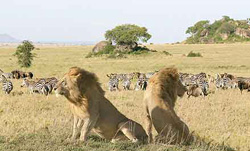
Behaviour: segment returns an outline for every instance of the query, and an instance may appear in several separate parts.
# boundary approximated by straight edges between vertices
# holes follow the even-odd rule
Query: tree
[[[227,22],[226,22],[222,24],[220,28],[220,32],[222,33],[226,33],[230,34],[234,32],[235,31],[235,27],[231,24]]]
[[[188,28],[186,32],[186,34],[191,34],[192,36],[202,31],[208,27],[209,25],[209,21],[207,20],[203,20],[198,22],[193,26],[189,27]]]
[[[222,16],[222,17],[225,22],[232,21],[234,20],[232,19],[228,16]]]
[[[27,68],[31,66],[31,63],[35,55],[36,54],[30,52],[35,49],[35,48],[32,43],[32,42],[26,40],[21,43],[23,44],[20,44],[17,48],[16,52],[15,52],[14,56],[16,56],[18,60],[18,64],[22,67],[23,67]]]
[[[151,37],[152,36],[148,33],[147,28],[143,27],[140,27],[136,25],[130,24],[125,24],[117,26],[114,29],[106,31],[105,36],[105,38],[113,43],[115,43],[118,45],[126,45],[132,47],[140,41],[143,42],[147,42]]]

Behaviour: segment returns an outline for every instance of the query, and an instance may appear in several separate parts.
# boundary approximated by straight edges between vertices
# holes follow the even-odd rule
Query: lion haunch
[[[54,89],[55,89],[56,94],[64,95],[70,103],[72,112],[74,116],[73,132],[72,137],[73,140],[77,139],[80,135],[80,141],[86,141],[89,133],[92,130],[102,137],[114,141],[119,140],[128,139],[134,142],[142,140],[147,139],[147,136],[145,131],[141,125],[134,121],[129,119],[124,115],[118,111],[114,105],[106,98],[105,98],[103,89],[101,88],[97,78],[95,74],[87,71],[83,69],[76,67],[72,67],[57,84]]]

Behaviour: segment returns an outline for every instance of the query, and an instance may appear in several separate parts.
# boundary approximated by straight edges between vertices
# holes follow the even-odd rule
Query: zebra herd
[[[213,83],[217,89],[234,89],[239,88],[241,92],[245,89],[250,91],[250,78],[242,77],[237,77],[231,74],[226,73],[220,74],[219,73],[214,77],[211,75],[202,72],[197,74],[183,73],[179,73],[180,77],[180,80],[185,87],[186,85],[188,98],[191,96],[197,97],[200,96],[206,97],[209,93],[209,88]],[[29,72],[24,72],[16,70],[9,73],[3,72],[0,68],[0,82],[2,82],[2,89],[4,93],[9,94],[13,89],[13,84],[10,79],[23,79],[21,87],[27,87],[30,94],[37,93],[42,94],[47,96],[47,95],[52,93],[54,87],[58,81],[56,77],[46,78],[41,78],[33,80],[33,73]],[[144,73],[136,72],[124,74],[112,73],[106,75],[109,79],[108,86],[108,91],[115,91],[119,90],[119,84],[121,83],[123,90],[130,90],[132,89],[138,91],[139,90],[146,90],[149,78],[150,78],[159,71],[154,71],[156,72],[152,72]],[[135,84],[133,88],[131,86],[133,81],[135,81]]]
[[[136,80],[136,83],[134,87],[134,90],[146,90],[147,85],[148,81],[148,79],[154,75],[157,71],[153,72],[145,73],[136,72],[124,74],[120,74],[116,73],[107,74],[108,79],[109,77],[108,87],[109,91],[113,91],[120,90],[119,88],[119,84],[121,81],[123,89],[124,90],[130,90],[131,88],[131,86],[132,80]]]
[[[33,78],[33,73],[29,72],[24,72],[16,70],[13,71],[9,73],[4,73],[0,68],[0,82],[2,82],[2,91],[3,89],[4,93],[9,94],[13,89],[13,84],[10,79],[18,79],[22,78],[23,81],[22,82],[21,87],[27,87],[29,91],[30,94],[37,93],[45,95],[51,94],[52,91],[54,87],[58,81],[57,78],[53,77],[49,78],[39,78],[34,80],[30,80]]]
[[[234,89],[238,88],[242,91],[241,92],[246,88],[249,92],[250,90],[250,78],[238,77],[235,76],[231,74],[225,73],[221,74],[217,73],[215,77],[211,75],[210,75],[203,72],[197,74],[185,73],[179,73],[180,77],[180,80],[185,87],[186,85],[188,98],[191,96],[197,97],[200,96],[206,97],[209,93],[209,87],[213,84],[215,85],[216,89]],[[131,88],[131,84],[133,79],[137,80],[133,89],[136,90],[146,90],[148,81],[150,77],[152,77],[157,71],[154,72],[144,73],[136,72],[124,74],[115,73],[107,74],[108,79],[109,77],[108,87],[109,91],[113,91],[120,90],[119,88],[119,84],[120,82],[124,90],[130,90]]]

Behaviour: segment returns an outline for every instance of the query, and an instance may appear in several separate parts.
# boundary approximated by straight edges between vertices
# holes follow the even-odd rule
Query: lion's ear
[[[106,74],[107,77],[110,77],[110,75]]]

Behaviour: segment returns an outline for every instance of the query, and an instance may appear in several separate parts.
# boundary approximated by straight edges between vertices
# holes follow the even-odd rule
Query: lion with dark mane
[[[147,135],[145,131],[141,125],[134,121],[129,119],[124,115],[118,111],[114,105],[107,99],[105,98],[103,89],[101,87],[95,74],[87,71],[83,69],[76,67],[72,67],[57,84],[54,89],[56,94],[64,95],[68,100],[71,106],[71,109],[74,116],[73,130],[72,139],[75,140],[80,137],[80,141],[86,141],[89,134],[91,130],[92,130],[100,136],[106,139],[114,141],[128,139],[135,142],[147,139]]]
[[[186,92],[186,88],[182,84],[179,79],[179,75],[177,69],[173,68],[165,68],[160,71],[150,78],[149,83],[147,89],[144,94],[144,101],[146,106],[147,118],[146,116],[147,126],[147,131],[149,138],[149,142],[152,142],[153,138],[152,137],[152,124],[156,130],[158,134],[155,140],[157,142],[161,142],[171,144],[180,144],[189,142],[192,140],[192,136],[190,136],[189,130],[187,125],[178,117],[174,110],[175,103],[178,96],[182,97]]]

